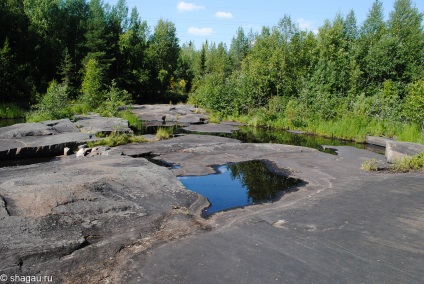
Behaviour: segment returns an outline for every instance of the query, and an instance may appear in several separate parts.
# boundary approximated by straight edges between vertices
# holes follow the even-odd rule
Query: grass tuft
[[[142,128],[142,123],[140,119],[133,113],[129,110],[123,110],[125,111],[120,111],[118,114],[119,117],[124,119],[128,121],[129,125],[132,129],[140,131]]]
[[[101,140],[90,142],[88,143],[88,147],[105,146],[113,147],[121,145],[123,145],[131,143],[139,143],[146,142],[146,141],[143,136],[136,136],[132,134],[125,134],[114,132],[113,133]]]
[[[173,131],[172,127],[159,127],[156,134],[156,138],[159,140],[169,139],[173,132]]]
[[[376,159],[372,159],[367,161],[366,161],[361,165],[361,169],[363,170],[370,171],[378,171],[378,163]]]

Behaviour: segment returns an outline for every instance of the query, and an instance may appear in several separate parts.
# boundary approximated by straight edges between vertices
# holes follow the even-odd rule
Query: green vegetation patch
[[[126,109],[128,110],[121,111],[118,113],[118,117],[120,117],[128,121],[130,127],[135,130],[139,130],[139,132],[142,128],[142,123],[140,119],[133,113],[132,113],[130,109]]]
[[[21,118],[25,117],[25,111],[17,105],[9,103],[5,103],[7,104],[0,104],[0,119],[8,119]]]
[[[91,142],[88,143],[88,147],[105,146],[113,147],[121,145],[123,145],[131,143],[139,143],[146,142],[146,141],[143,136],[136,136],[132,134],[114,133],[113,133],[108,136],[107,136],[103,139],[97,141]]]
[[[366,160],[361,166],[361,169],[368,171],[378,171],[378,163],[376,159]]]
[[[169,139],[171,136],[173,132],[173,131],[172,127],[159,127],[156,134],[156,138],[159,140]]]
[[[424,171],[424,152],[419,153],[413,156],[407,156],[403,158],[395,160],[393,164],[393,170],[399,172],[420,171]]]

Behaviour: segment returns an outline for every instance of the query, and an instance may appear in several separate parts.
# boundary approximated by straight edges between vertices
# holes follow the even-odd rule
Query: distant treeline
[[[0,5],[0,103],[13,102],[36,102],[37,93],[44,94],[51,80],[66,83],[70,98],[76,98],[83,92],[82,87],[86,76],[95,75],[96,88],[102,92],[114,80],[118,88],[126,90],[133,95],[134,99],[139,99],[145,94],[155,95],[163,93],[170,89],[170,82],[176,82],[176,77],[184,79],[180,74],[182,66],[178,62],[180,48],[174,24],[160,19],[152,31],[141,19],[135,7],[129,15],[125,0],[121,0],[113,7],[106,5],[100,0],[1,0]]]

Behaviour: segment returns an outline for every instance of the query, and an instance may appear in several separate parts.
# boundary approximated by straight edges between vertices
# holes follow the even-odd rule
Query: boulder
[[[407,156],[413,156],[419,153],[424,152],[424,145],[416,143],[405,142],[391,141],[387,141],[386,144],[386,148],[385,155],[389,163],[393,163],[396,160],[401,159]]]
[[[387,138],[374,136],[366,136],[366,143],[369,144],[378,146],[382,147],[386,147],[386,143],[389,141],[394,141],[392,140]]]

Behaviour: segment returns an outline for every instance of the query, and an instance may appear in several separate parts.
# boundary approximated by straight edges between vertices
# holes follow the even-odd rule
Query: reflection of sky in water
[[[226,165],[224,165],[217,168],[218,174],[214,174],[203,176],[195,176],[177,177],[187,188],[204,196],[207,197],[212,206],[207,209],[206,215],[208,215],[230,208],[243,206],[252,204],[252,200],[248,198],[246,188],[242,186],[240,179],[232,179],[231,174]]]
[[[249,161],[245,162],[223,165],[216,168],[217,174],[202,176],[194,176],[178,177],[181,182],[189,189],[206,197],[212,205],[204,211],[203,215],[207,216],[216,212],[232,208],[245,206],[255,203],[273,199],[278,192],[285,190],[298,182],[298,180],[279,175],[268,170],[268,169],[263,161]]]

